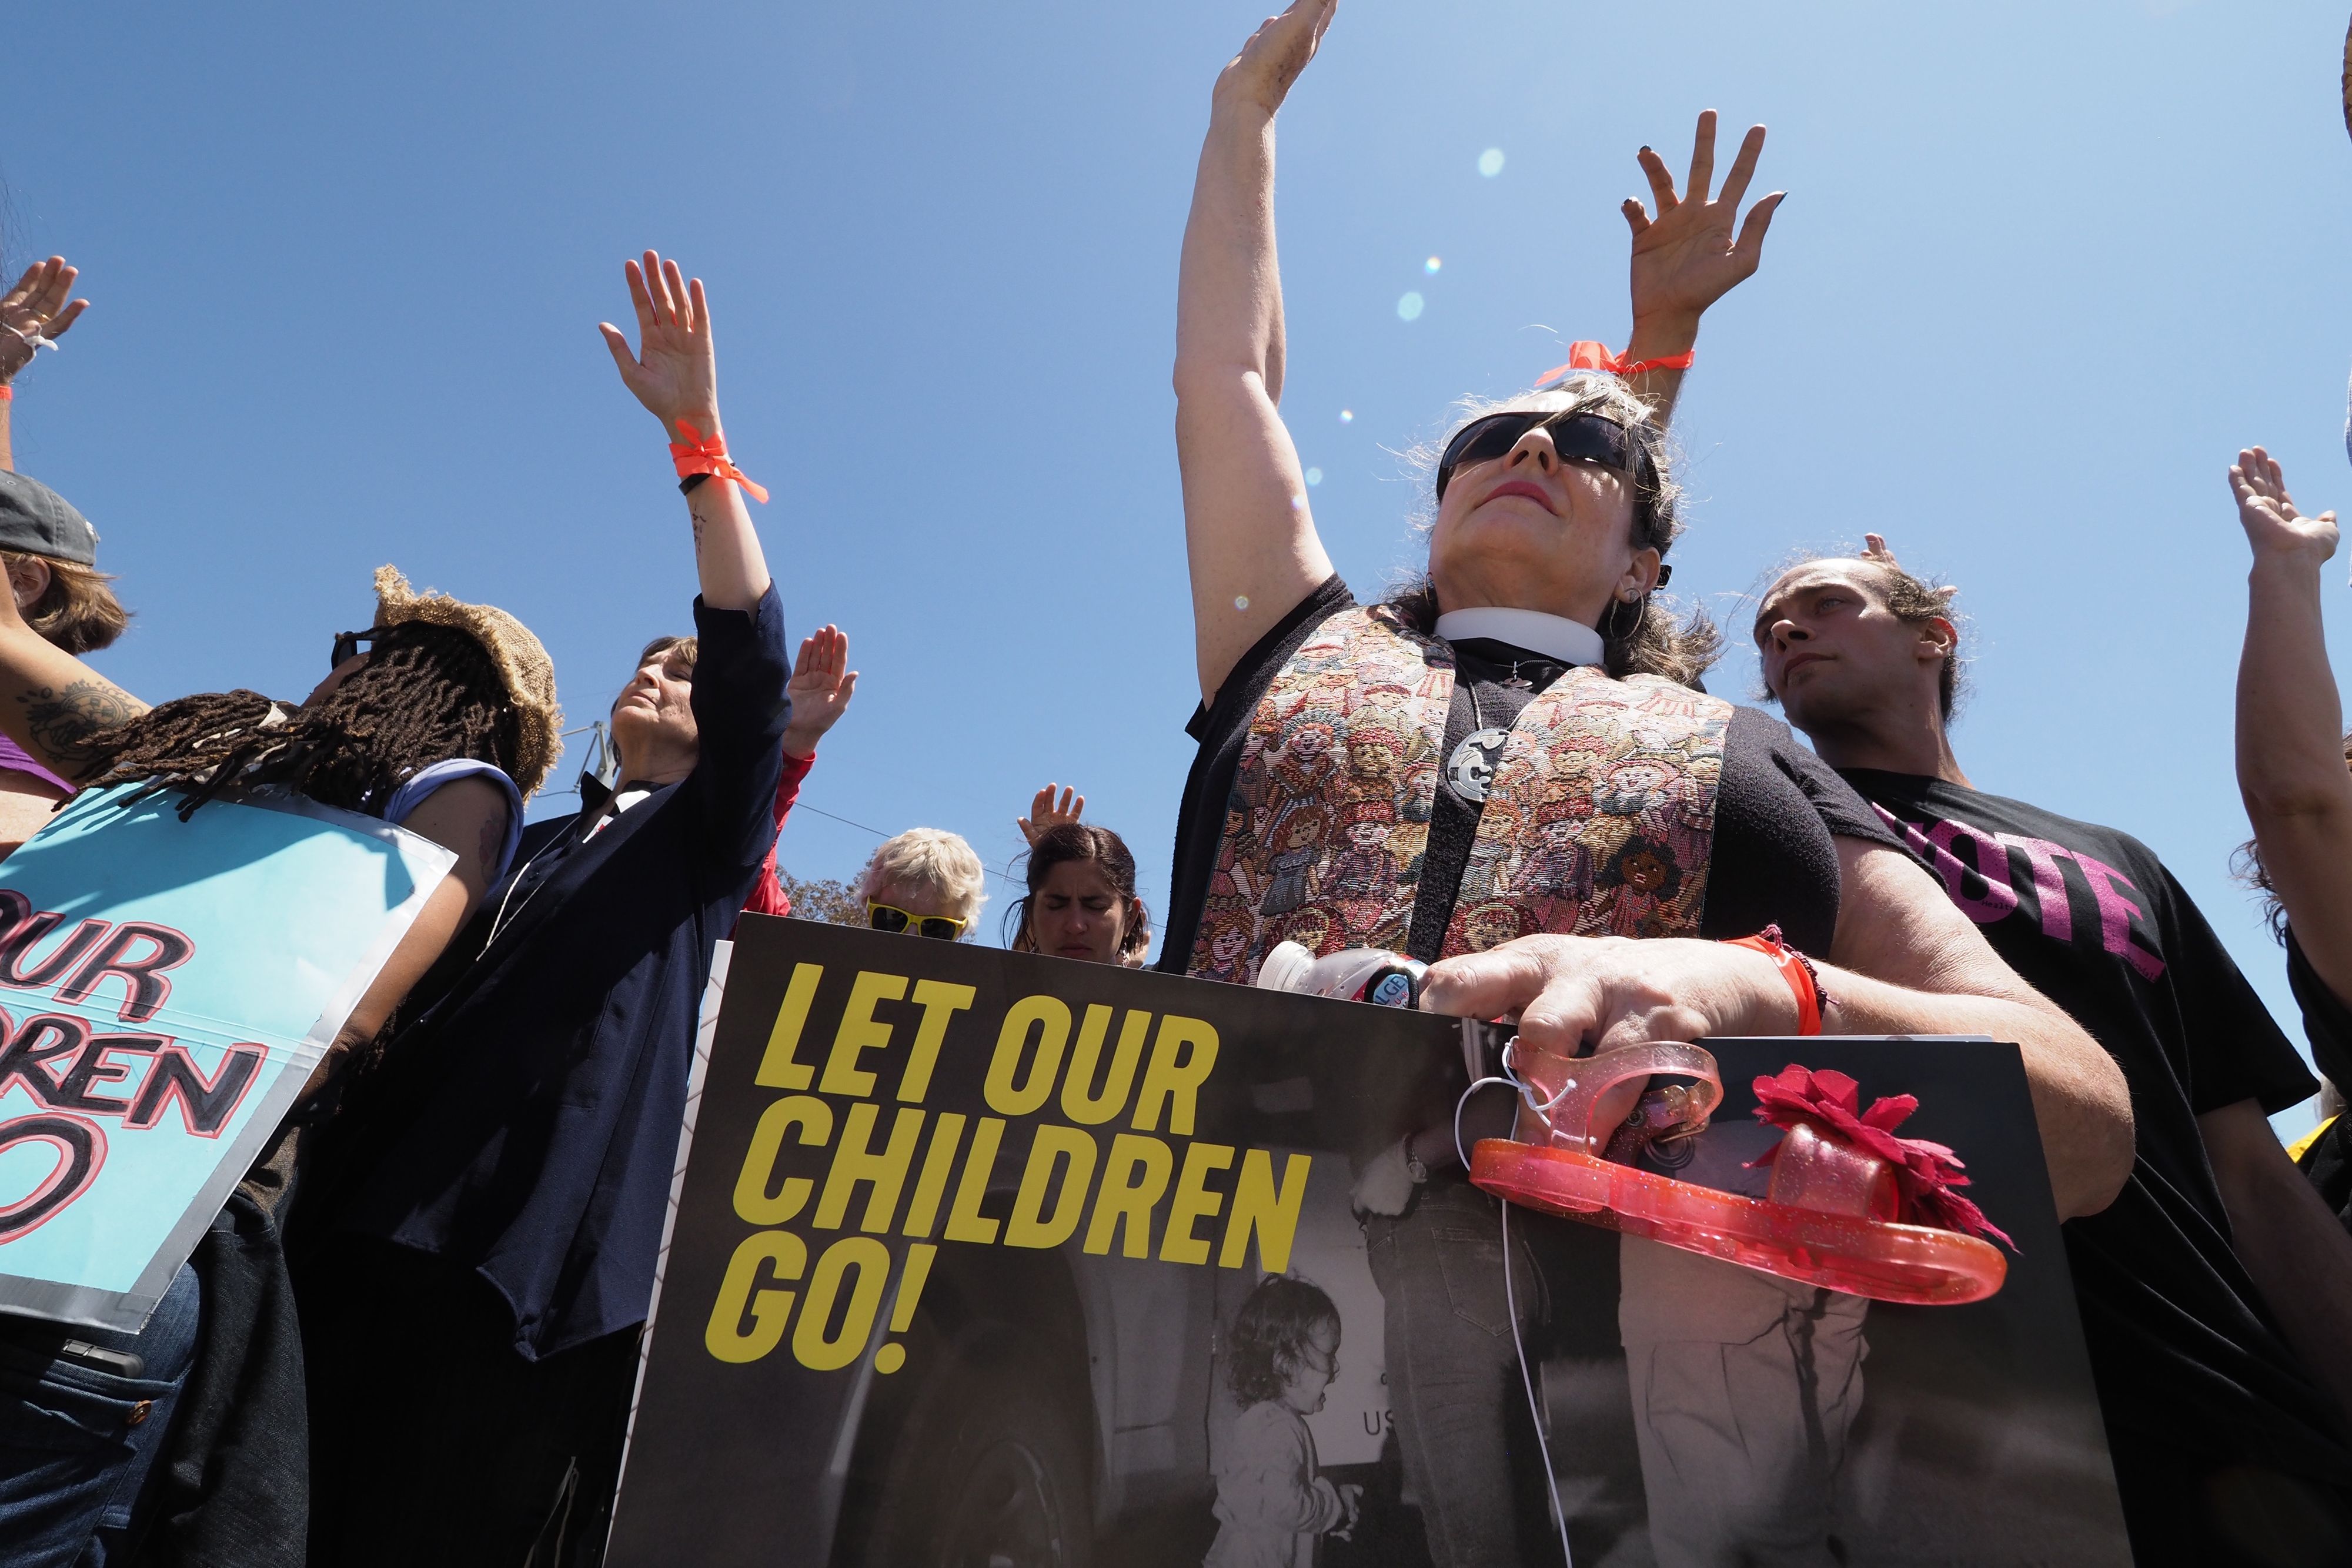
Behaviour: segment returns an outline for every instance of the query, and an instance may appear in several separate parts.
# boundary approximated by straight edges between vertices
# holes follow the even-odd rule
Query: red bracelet
[[[1809,958],[1785,943],[1780,926],[1770,924],[1759,936],[1727,940],[1724,945],[1750,949],[1771,958],[1797,1000],[1800,1035],[1811,1036],[1822,1033],[1824,1014],[1832,1000],[1819,985],[1819,977]]]
[[[13,402],[14,395],[12,384],[0,382],[0,402]]]
[[[1688,370],[1695,362],[1695,348],[1679,355],[1632,361],[1621,354],[1612,354],[1602,342],[1581,340],[1570,344],[1570,361],[1544,372],[1538,380],[1538,388],[1575,371],[1598,371],[1623,377],[1652,370]]]
[[[686,438],[685,444],[672,443],[669,447],[677,474],[681,479],[695,475],[707,475],[733,481],[753,498],[764,504],[770,497],[767,490],[752,481],[730,461],[723,434],[716,431],[706,437],[688,422],[678,420],[676,426]]]

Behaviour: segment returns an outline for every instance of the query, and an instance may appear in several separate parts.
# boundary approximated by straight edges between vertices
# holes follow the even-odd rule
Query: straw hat
[[[381,628],[413,621],[457,629],[472,637],[489,653],[502,677],[518,719],[519,746],[514,781],[526,797],[544,781],[561,749],[562,719],[551,662],[539,640],[513,616],[494,607],[466,602],[431,590],[416,594],[398,569],[386,564],[376,570],[374,580],[380,604],[374,623]]]

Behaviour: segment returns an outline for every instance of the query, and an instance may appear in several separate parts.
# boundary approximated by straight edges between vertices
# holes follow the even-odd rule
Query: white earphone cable
[[[1528,1362],[1511,1276],[1508,1228],[1509,1202],[1503,1199],[1500,1219],[1503,1280],[1506,1292],[1507,1311],[1522,1384],[1536,1434],[1553,1517],[1559,1531],[1564,1568],[1573,1568],[1574,1562],[1568,1533],[1567,1521],[1545,1432],[1546,1423]],[[1504,1075],[1482,1078],[1473,1082],[1458,1099],[1454,1120],[1454,1135],[1456,1150],[1465,1172],[1471,1164],[1462,1144],[1461,1115],[1471,1096],[1484,1088],[1499,1085],[1514,1089],[1531,1107],[1546,1112],[1575,1086],[1572,1082],[1549,1102],[1538,1102],[1529,1087],[1517,1077],[1512,1050],[1517,1039],[1504,1048]]]

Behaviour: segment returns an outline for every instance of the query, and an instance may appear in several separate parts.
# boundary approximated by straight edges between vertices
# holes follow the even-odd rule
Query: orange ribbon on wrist
[[[1774,924],[1757,936],[1725,941],[1722,945],[1748,949],[1770,958],[1794,996],[1799,1018],[1798,1034],[1805,1036],[1820,1035],[1823,1028],[1823,1014],[1829,998],[1822,993],[1811,965],[1802,955],[1786,944],[1780,927]]]
[[[1623,377],[1652,370],[1688,370],[1695,362],[1695,349],[1675,356],[1630,361],[1623,354],[1612,354],[1602,342],[1581,340],[1571,343],[1570,361],[1545,372],[1537,379],[1538,387],[1576,371],[1598,371]]]
[[[716,432],[706,437],[685,419],[676,421],[677,430],[687,437],[687,444],[672,443],[669,447],[677,474],[681,479],[699,473],[734,482],[757,501],[765,504],[770,493],[741,472],[730,459],[723,434]]]

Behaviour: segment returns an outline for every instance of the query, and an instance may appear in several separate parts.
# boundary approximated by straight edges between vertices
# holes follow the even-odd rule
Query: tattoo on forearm
[[[85,762],[92,753],[91,739],[127,723],[146,711],[146,707],[115,686],[99,680],[77,680],[67,685],[61,692],[45,685],[27,688],[23,695],[27,723],[36,742],[61,760],[70,763]]]
[[[705,527],[705,517],[698,507],[692,507],[690,513],[695,550],[698,561],[702,553]]]

